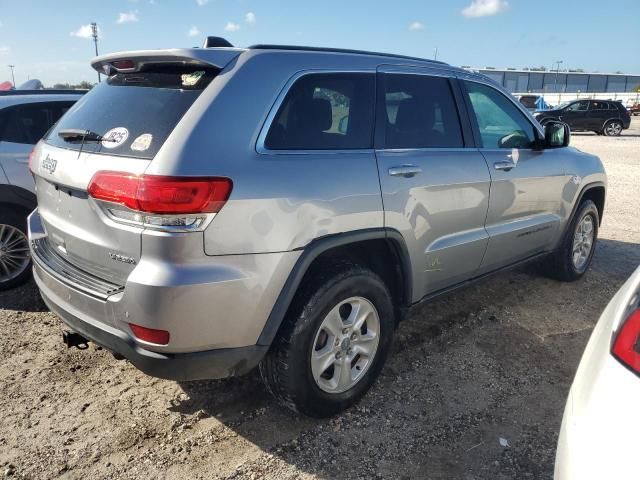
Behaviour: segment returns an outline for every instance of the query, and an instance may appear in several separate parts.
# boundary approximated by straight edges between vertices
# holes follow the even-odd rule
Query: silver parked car
[[[546,255],[550,270],[565,281],[581,277],[591,261],[605,198],[606,178],[600,159],[568,147],[568,127],[555,121],[543,130],[519,103],[485,77],[437,62],[401,56],[345,50],[260,45],[244,49],[224,47],[125,52],[98,57],[91,65],[109,77],[79,101],[37,147],[32,164],[39,205],[28,221],[35,277],[45,301],[69,327],[64,337],[68,346],[91,340],[119,354],[150,375],[179,380],[205,379],[244,374],[258,365],[269,390],[285,405],[309,415],[328,416],[348,407],[364,394],[380,372],[390,348],[394,330],[409,306],[508,267]]]
[[[26,218],[36,206],[36,197],[34,191],[34,182],[27,166],[28,157],[34,146],[60,117],[61,117],[85,91],[45,90],[13,90],[0,92],[0,291],[14,287],[29,279],[31,272],[31,264],[28,247]]]

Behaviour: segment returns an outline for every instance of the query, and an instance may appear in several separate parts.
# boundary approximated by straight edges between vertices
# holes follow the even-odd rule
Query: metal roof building
[[[513,93],[576,93],[633,92],[640,86],[640,75],[632,75],[624,74],[541,71],[508,69],[486,68],[468,68],[469,70],[478,71],[489,77]]]

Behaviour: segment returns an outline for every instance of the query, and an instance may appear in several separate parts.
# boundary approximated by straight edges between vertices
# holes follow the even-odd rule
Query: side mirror
[[[544,131],[545,135],[544,142],[544,148],[560,148],[568,146],[570,142],[570,128],[566,123],[557,121],[551,121],[545,124]]]

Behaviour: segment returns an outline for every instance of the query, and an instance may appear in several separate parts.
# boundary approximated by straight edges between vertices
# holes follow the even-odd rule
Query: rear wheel
[[[609,120],[605,125],[603,132],[606,136],[619,136],[623,129],[622,123],[617,120]]]
[[[595,249],[599,223],[599,216],[597,208],[593,201],[587,199],[581,203],[568,228],[560,248],[550,257],[548,267],[549,273],[556,278],[563,281],[573,281],[582,277],[591,263]]]
[[[315,417],[325,417],[333,415],[349,407],[359,400],[370,387],[383,367],[391,343],[395,322],[391,296],[383,281],[371,270],[349,263],[337,265],[328,265],[306,282],[297,296],[270,351],[260,365],[260,371],[267,388],[284,405],[296,411]]]
[[[17,213],[9,211],[0,212],[0,290],[4,290],[15,287],[23,283],[29,279],[31,272],[31,260],[29,250],[29,245],[27,236],[26,215],[21,215]]]

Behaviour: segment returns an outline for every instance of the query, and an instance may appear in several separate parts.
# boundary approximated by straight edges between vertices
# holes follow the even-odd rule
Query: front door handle
[[[494,165],[494,169],[496,170],[509,171],[513,168],[515,167],[515,163],[508,161],[503,161],[499,162],[495,162]]]
[[[414,165],[403,165],[401,166],[392,167],[388,169],[388,174],[391,176],[401,176],[405,178],[410,178],[422,172],[422,169]]]

